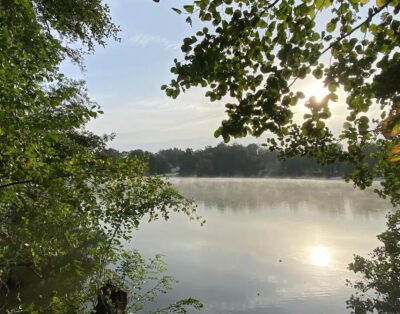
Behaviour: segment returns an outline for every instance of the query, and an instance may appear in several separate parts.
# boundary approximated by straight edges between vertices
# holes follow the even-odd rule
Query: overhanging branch
[[[395,0],[388,0],[384,5],[376,10],[373,14],[369,15],[366,19],[351,30],[348,32],[344,34],[339,37],[321,52],[313,59],[311,60],[310,65],[306,68],[308,69],[323,55],[344,39],[346,38],[362,27],[364,25],[368,23],[378,14],[383,10],[389,6],[389,4],[393,2]],[[299,77],[298,76],[289,84],[288,88],[290,88],[297,81]]]

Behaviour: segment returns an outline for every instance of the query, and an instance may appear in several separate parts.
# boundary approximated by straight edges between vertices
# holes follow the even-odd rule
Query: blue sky
[[[91,122],[87,128],[98,133],[108,133],[115,132],[117,136],[110,146],[122,150],[129,150],[139,148],[155,151],[159,149],[173,147],[185,147],[202,148],[206,145],[212,145],[220,142],[212,136],[224,115],[224,108],[222,104],[210,103],[200,90],[193,90],[175,100],[170,99],[160,90],[160,86],[169,82],[172,76],[169,70],[173,63],[173,59],[181,57],[180,46],[181,40],[193,32],[183,17],[172,11],[171,7],[182,5],[182,1],[172,0],[163,0],[158,4],[150,0],[108,0],[114,22],[121,26],[121,43],[112,42],[105,48],[98,47],[94,55],[85,57],[86,71],[82,73],[78,68],[68,64],[63,66],[63,71],[72,77],[86,80],[90,96],[99,103],[105,113],[99,118]]]
[[[160,149],[176,147],[183,148],[190,147],[195,149],[219,143],[222,139],[214,139],[213,134],[225,116],[223,103],[211,103],[204,96],[204,90],[193,89],[174,100],[170,99],[160,90],[160,86],[169,82],[172,77],[170,70],[174,58],[181,59],[180,44],[183,38],[192,34],[196,29],[196,21],[192,29],[185,21],[185,16],[181,16],[172,11],[171,7],[181,7],[184,3],[180,0],[161,0],[158,4],[150,0],[107,0],[114,22],[121,26],[121,42],[110,42],[106,48],[99,47],[94,54],[86,57],[86,71],[82,72],[76,67],[65,63],[62,70],[70,76],[86,80],[90,96],[99,103],[105,113],[99,118],[89,123],[88,128],[98,134],[116,132],[116,138],[109,146],[122,150],[143,149],[155,152]],[[344,105],[335,104],[332,109],[334,118],[328,123],[337,130],[345,113]],[[322,86],[308,80],[300,82],[296,86],[307,94],[315,92]],[[242,143],[260,142],[266,141],[264,137],[260,139],[248,138],[238,141]],[[306,111],[300,106],[297,110],[300,117]]]

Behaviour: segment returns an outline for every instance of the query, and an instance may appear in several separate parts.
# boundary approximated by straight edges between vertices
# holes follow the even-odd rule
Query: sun
[[[305,98],[307,101],[310,97],[314,96],[319,103],[329,92],[322,84],[314,83],[315,84],[310,84],[305,90],[304,95],[305,93]]]
[[[323,267],[329,265],[331,261],[331,255],[329,249],[322,245],[316,245],[318,246],[314,246],[311,250],[311,263],[317,266]]]

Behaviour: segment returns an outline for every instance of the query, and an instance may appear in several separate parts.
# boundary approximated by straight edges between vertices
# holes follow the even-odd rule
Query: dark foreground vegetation
[[[175,279],[165,274],[165,266],[158,256],[147,262],[136,250],[126,251],[121,241],[131,239],[133,229],[137,228],[144,217],[148,220],[168,217],[170,210],[194,216],[194,205],[186,200],[165,181],[157,177],[147,175],[145,163],[132,156],[110,157],[104,154],[109,137],[96,135],[85,130],[86,123],[102,113],[98,105],[91,100],[87,93],[84,82],[68,79],[60,71],[61,62],[70,62],[83,66],[84,54],[93,52],[95,46],[104,46],[107,40],[118,39],[119,28],[111,20],[108,6],[101,1],[0,0],[0,313],[21,314],[122,313],[143,311],[145,305],[153,302],[158,294],[167,293]],[[153,307],[158,312],[184,311],[188,305],[199,309],[202,305],[196,300],[187,297],[163,308]]]

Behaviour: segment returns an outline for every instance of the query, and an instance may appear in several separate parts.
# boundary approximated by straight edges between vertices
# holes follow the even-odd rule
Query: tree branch
[[[383,6],[377,9],[374,13],[370,15],[361,23],[348,32],[344,34],[339,37],[321,52],[313,59],[311,60],[310,65],[306,68],[308,69],[323,55],[328,51],[330,50],[337,44],[341,41],[349,36],[359,29],[365,24],[369,23],[373,18],[383,10],[388,7],[390,3],[394,1],[395,0],[388,0]],[[296,82],[299,77],[297,77],[289,84],[288,88],[292,87],[292,85]]]
[[[10,266],[13,267],[30,267],[34,266],[34,263],[32,262],[21,262],[19,263],[15,262],[13,263],[0,263],[0,267]]]
[[[32,179],[30,179],[26,180],[20,181],[8,183],[6,184],[0,185],[0,189],[6,188],[12,186],[29,183],[32,183],[36,180]],[[63,178],[68,178],[73,176],[76,174],[71,173],[70,174],[66,174],[53,177],[47,178],[47,180],[53,180]],[[90,174],[93,172],[87,172],[85,174]]]
[[[275,0],[275,1],[269,4],[265,9],[261,11],[260,18],[261,20],[261,16],[268,10],[274,7],[280,0]]]
[[[164,280],[160,279],[155,286],[154,286],[144,293],[144,294],[139,296],[138,299],[130,306],[132,307],[136,305],[140,302],[145,300],[147,297],[149,295],[154,292],[159,291],[159,286],[160,288]]]
[[[270,3],[266,9],[266,10],[270,9],[276,5],[279,1],[280,0],[275,0],[274,2]]]
[[[14,182],[8,183],[9,184],[0,185],[0,189],[6,188],[8,187],[22,184],[31,183],[35,180],[32,179],[31,180],[27,180]]]
[[[345,38],[349,36],[357,30],[361,28],[364,24],[369,23],[373,18],[374,17],[383,10],[392,2],[395,0],[388,0],[386,3],[372,14],[368,16],[368,18],[347,33],[339,37],[332,43],[319,54],[316,58],[317,60],[324,54],[328,51],[333,48],[334,44],[335,45]],[[314,63],[316,61],[315,59]]]

